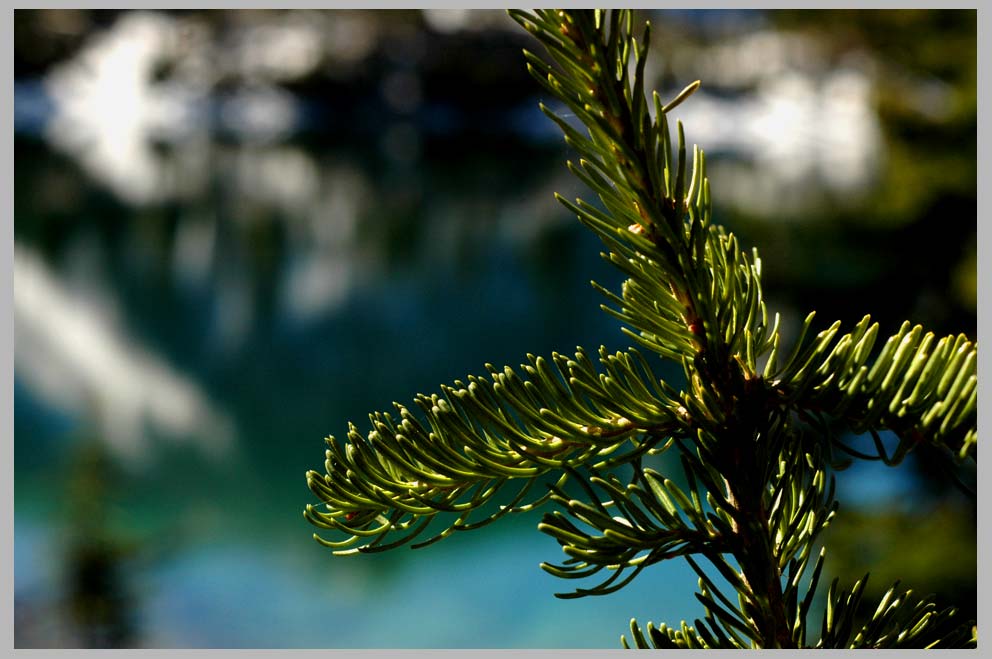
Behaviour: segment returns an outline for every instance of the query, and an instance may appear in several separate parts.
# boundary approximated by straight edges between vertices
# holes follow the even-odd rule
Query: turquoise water
[[[138,213],[103,202],[87,222],[65,227],[61,245],[45,245],[45,216],[18,221],[18,250],[36,259],[51,286],[67,291],[93,286],[110,299],[113,337],[143,359],[166,357],[174,377],[196,384],[200,396],[228,426],[226,444],[206,432],[144,421],[145,436],[101,437],[100,419],[45,388],[20,369],[16,376],[17,470],[16,570],[23,630],[73,645],[73,625],[63,606],[74,566],[69,538],[99,537],[110,548],[119,600],[127,605],[131,638],[148,647],[614,647],[630,618],[669,619],[683,611],[695,581],[686,566],[665,566],[615,597],[558,602],[552,593],[567,587],[538,569],[539,562],[562,560],[557,544],[536,531],[537,514],[451,539],[421,551],[398,550],[390,555],[337,559],[314,542],[301,510],[311,500],[303,472],[322,468],[324,435],[343,432],[349,418],[361,425],[365,414],[471,373],[482,374],[484,362],[516,364],[528,353],[628,345],[586,280],[615,283],[617,276],[596,259],[597,242],[554,206],[536,198],[541,179],[506,192],[489,174],[461,187],[436,174],[412,174],[407,183],[430,191],[408,209],[386,213],[391,196],[377,189],[354,227],[358,251],[353,284],[316,311],[293,313],[283,283],[306,257],[307,247],[259,247],[235,218],[216,220],[213,262],[199,281],[175,267],[185,211]],[[227,286],[246,286],[253,319],[232,330],[223,323],[237,313],[224,308]],[[69,166],[38,144],[25,142],[35,177],[56,176]],[[98,523],[78,516],[99,503],[107,508]],[[285,245],[278,223],[270,219],[271,243]],[[553,152],[538,154],[550,172],[559,169]],[[22,194],[18,201],[29,207],[44,200]],[[67,293],[80,314],[89,307]],[[91,270],[64,271],[88,260]],[[252,248],[273,250],[260,258]]]

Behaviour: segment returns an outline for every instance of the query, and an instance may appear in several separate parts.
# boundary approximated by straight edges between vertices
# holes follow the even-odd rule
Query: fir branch
[[[396,403],[397,415],[373,413],[367,434],[350,425],[346,444],[329,437],[324,474],[308,471],[308,485],[320,502],[304,511],[311,524],[343,534],[343,540],[316,539],[343,554],[383,551],[418,538],[440,513],[455,519],[418,547],[549,501],[558,508],[545,514],[538,528],[558,540],[566,557],[562,565],[541,564],[552,575],[572,580],[613,573],[595,585],[558,596],[573,597],[614,593],[654,563],[683,555],[697,573],[705,616],[678,628],[631,625],[632,644],[642,648],[810,647],[808,618],[823,567],[822,548],[808,572],[818,537],[834,516],[833,481],[826,474],[834,449],[895,465],[922,440],[975,459],[977,452],[977,345],[962,335],[940,339],[907,322],[874,353],[879,327],[866,317],[845,335],[837,322],[808,340],[814,316],[810,313],[790,354],[781,360],[778,317],[768,323],[761,283],[761,260],[713,221],[704,152],[686,146],[681,122],[673,142],[666,114],[697,90],[697,80],[665,104],[656,91],[647,96],[644,74],[651,26],[635,36],[631,11],[511,10],[510,15],[546,47],[548,60],[525,50],[528,70],[553,97],[564,103],[585,126],[585,133],[541,105],[579,157],[567,167],[596,194],[598,202],[558,200],[599,236],[607,250],[601,255],[627,276],[618,293],[593,284],[608,299],[604,309],[625,324],[624,331],[648,350],[682,365],[687,387],[678,393],[655,377],[638,351],[610,354],[601,347],[598,371],[581,348],[573,360],[554,354],[551,361],[529,356],[522,377],[509,367],[440,388],[441,394],[416,397],[421,416]],[[831,585],[817,647],[974,646],[974,634],[949,612],[890,590],[867,626],[854,630],[854,613],[865,587],[862,579],[848,594]],[[878,456],[853,451],[831,433],[828,418],[874,436]],[[641,465],[641,458],[675,447],[687,486]],[[705,558],[738,597],[735,605],[692,557]],[[887,428],[899,435],[900,445],[890,457],[876,433]],[[529,500],[536,481],[549,477],[557,481]],[[513,481],[518,488],[505,504],[496,496]],[[626,465],[634,472],[629,484],[620,480],[615,468]],[[565,480],[575,481],[585,498],[564,492]]]

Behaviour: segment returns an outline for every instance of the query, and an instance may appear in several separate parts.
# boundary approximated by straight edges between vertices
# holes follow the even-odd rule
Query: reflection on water
[[[14,254],[14,316],[16,337],[15,362],[17,377],[47,403],[65,412],[92,417],[99,434],[112,446],[118,457],[132,461],[140,459],[147,451],[145,425],[172,437],[196,436],[208,453],[217,456],[227,450],[232,440],[231,420],[217,409],[197,384],[180,374],[113,324],[121,312],[101,291],[72,290],[54,277],[41,259],[28,248],[17,245]]]
[[[114,481],[113,466],[99,443],[84,441],[74,449],[75,455],[69,467],[67,499],[72,505],[66,508],[70,517],[66,522],[68,538],[65,553],[67,602],[66,606],[68,617],[82,646],[91,648],[110,647],[133,647],[138,637],[136,619],[140,608],[135,600],[126,576],[128,558],[136,551],[117,536],[121,533],[108,525],[108,512],[112,509]]]
[[[265,23],[247,22],[232,30],[222,51],[211,39],[207,24],[151,12],[137,12],[124,15],[108,30],[97,33],[73,59],[54,68],[44,81],[54,111],[43,132],[53,145],[73,155],[92,176],[110,187],[123,201],[140,204],[190,196],[187,185],[202,182],[202,177],[180,175],[194,162],[177,167],[154,149],[155,141],[181,146],[184,153],[200,153],[209,131],[236,136],[238,140],[273,143],[303,129],[303,102],[279,86],[309,76],[326,60],[356,63],[370,56],[375,45],[373,23],[354,13],[343,19],[354,23],[346,32],[324,14],[294,11]],[[727,159],[716,171],[724,201],[760,215],[800,218],[820,200],[807,192],[815,182],[836,193],[865,193],[876,180],[881,135],[869,92],[871,75],[864,57],[841,68],[823,70],[824,55],[812,40],[763,29],[713,47],[684,71],[696,70],[707,83],[693,102],[690,140],[704,135],[707,150],[757,158],[757,167]],[[399,116],[412,115],[424,102],[417,62],[425,57],[422,39],[406,38],[385,52],[395,59],[378,84],[384,107]],[[383,150],[401,160],[415,158],[420,136],[410,124],[398,122],[383,131]],[[427,11],[424,21],[441,32],[456,32],[468,23],[466,13]],[[220,92],[220,80],[236,74],[246,81],[231,92]],[[710,85],[722,92],[745,89],[748,95],[723,98],[707,93]],[[299,172],[284,172],[266,180],[299,181]]]
[[[62,504],[52,533],[58,538],[56,554],[48,557],[50,573],[45,578],[59,580],[59,586],[44,594],[33,591],[44,586],[29,577],[39,569],[18,570],[19,580],[28,575],[29,586],[18,590],[24,601],[17,604],[16,643],[19,647],[52,646],[95,648],[133,647],[140,643],[141,633],[139,622],[142,603],[136,597],[133,579],[136,566],[142,559],[144,546],[135,542],[132,529],[122,528],[117,512],[122,493],[115,463],[100,441],[86,435],[76,438],[77,444],[69,449],[60,467],[65,487],[54,486],[51,491],[61,499]],[[22,564],[26,547],[18,542],[17,550]],[[36,561],[46,561],[43,555],[31,556]]]
[[[591,278],[611,286],[619,276],[593,257],[600,245],[554,202],[552,191],[575,197],[581,190],[560,164],[568,156],[552,126],[536,109],[535,87],[523,70],[518,48],[529,44],[501,12],[92,12],[18,12],[20,55],[16,87],[15,310],[15,620],[17,646],[272,647],[613,647],[631,617],[672,622],[697,613],[691,573],[673,563],[612,597],[562,602],[551,596],[564,585],[537,570],[539,560],[558,561],[558,546],[535,531],[536,517],[514,520],[424,550],[336,561],[312,541],[299,513],[309,496],[302,474],[320,463],[323,437],[376,410],[494,363],[518,363],[525,354],[628,344],[586,283]],[[805,314],[811,292],[798,284],[815,274],[826,315],[852,313],[851,290],[888,293],[868,301],[882,322],[897,323],[922,306],[915,289],[891,295],[883,270],[918,267],[906,245],[929,245],[936,290],[957,284],[973,302],[974,265],[965,246],[885,233],[875,225],[931,227],[948,207],[966,225],[974,189],[951,187],[974,163],[947,158],[943,187],[915,186],[907,194],[932,196],[935,207],[906,201],[886,183],[920,177],[919,162],[894,171],[904,142],[876,109],[877,65],[867,50],[837,64],[825,38],[778,30],[766,13],[746,13],[723,24],[693,12],[661,15],[655,22],[679,28],[659,42],[679,81],[659,62],[653,74],[667,91],[703,77],[704,90],[679,110],[691,134],[708,152],[719,216],[767,250],[770,303],[790,322]],[[974,312],[946,295],[921,307],[955,332]],[[946,87],[931,83],[923,110],[892,111],[906,125],[938,121]],[[855,228],[825,221],[837,214],[856,217]],[[70,482],[52,485],[53,464]]]

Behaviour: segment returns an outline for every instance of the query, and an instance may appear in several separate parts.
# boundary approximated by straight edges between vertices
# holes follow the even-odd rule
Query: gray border
[[[977,322],[978,342],[982,343],[989,338],[990,307],[982,302],[982,281],[988,282],[991,275],[989,263],[989,245],[992,238],[987,223],[979,220],[989,214],[989,158],[990,143],[987,119],[983,121],[983,113],[979,108],[977,120],[977,228]],[[988,620],[988,593],[981,587],[988,583],[988,562],[981,560],[983,547],[988,549],[990,528],[987,518],[979,515],[977,537],[979,550],[977,572],[978,584],[977,623],[980,629]],[[992,23],[992,14],[987,10],[977,9],[978,47],[978,63],[992,61],[992,49],[988,40]],[[977,80],[978,107],[988,109],[990,102],[989,95],[988,64],[983,70],[979,65]],[[978,358],[979,382],[986,381],[990,371],[989,354],[979,351]],[[988,387],[978,386],[979,410],[988,409],[990,398]],[[980,511],[983,504],[988,504],[988,489],[983,488],[977,478],[976,489]],[[979,411],[978,428],[982,429],[982,415]]]
[[[13,544],[14,530],[14,463],[13,456],[14,434],[13,407],[13,280],[13,202],[14,198],[13,107],[13,10],[10,10],[8,19],[0,29],[0,43],[7,44],[2,52],[10,82],[6,85],[7,99],[0,108],[0,116],[3,124],[9,127],[10,132],[4,133],[4,150],[8,155],[3,159],[4,195],[8,200],[5,210],[10,213],[10,220],[4,235],[0,259],[5,281],[9,281],[2,299],[2,337],[3,349],[1,357],[4,372],[8,373],[2,384],[3,441],[7,458],[3,464],[2,498],[10,502],[3,510],[4,528],[8,529],[4,539],[4,561],[2,569],[2,579],[5,592],[10,593],[3,601],[6,623],[3,627],[4,645],[13,648],[14,606]]]
[[[4,627],[5,646],[13,649],[13,533],[14,529],[13,404],[13,228],[14,170],[13,131],[5,134],[4,145],[8,154],[3,163],[10,220],[0,255],[0,266],[11,283],[2,297],[2,314],[6,321],[0,330],[4,347],[2,358],[9,374],[2,386],[4,425],[10,432],[4,434],[4,443],[9,439],[3,471],[3,491],[9,502],[3,513],[8,531],[4,543],[5,560],[2,570],[2,579],[9,595],[3,602],[7,623]],[[978,296],[977,329],[980,344],[989,336],[990,308],[981,303],[982,282],[992,276],[987,256],[992,234],[980,219],[988,213],[989,160],[988,155],[990,145],[987,125],[979,109],[977,130],[978,184],[977,204]],[[511,654],[522,657],[596,656],[619,654],[622,650],[296,650],[294,654],[317,654],[350,657],[435,656],[455,653],[476,656]],[[811,0],[787,2],[766,1],[759,3],[751,2],[692,2],[693,8],[801,8],[808,9],[829,8],[874,9],[911,7],[916,8],[934,8],[934,2],[815,2]],[[383,2],[374,0],[362,3],[297,1],[290,6],[312,8],[406,8],[445,7],[494,8],[493,2]],[[0,30],[0,42],[7,44],[4,53],[8,81],[5,102],[0,109],[0,115],[9,127],[13,126],[13,31],[14,7],[10,7],[6,24]],[[954,3],[953,8],[977,10],[978,36],[978,61],[992,62],[992,49],[986,41],[992,21],[990,11],[983,11],[978,2]],[[142,5],[148,8],[200,8],[203,4],[182,2],[156,3],[141,0],[127,3],[101,1],[102,8],[129,8]],[[978,624],[984,626],[989,608],[983,585],[987,582],[987,564],[979,560],[978,571]],[[276,4],[257,0],[215,1],[209,5],[213,8],[263,8]],[[989,106],[989,87],[985,68],[979,67],[977,87],[980,108]],[[18,3],[16,8],[87,7],[85,2]],[[978,520],[978,549],[989,546],[990,525],[980,516]],[[167,656],[200,656],[215,652],[210,650],[151,650]],[[989,356],[982,351],[978,356],[980,378],[984,380],[989,372]],[[637,5],[663,8],[681,8],[691,3],[664,1]],[[287,651],[261,650],[240,651],[254,656],[281,657]],[[979,409],[987,408],[990,396],[985,388],[979,387]],[[579,7],[624,6],[615,2],[587,3],[569,3]],[[986,497],[979,480],[977,487],[980,507]],[[43,651],[45,656],[69,654],[65,651]],[[880,651],[903,656],[907,651]],[[520,5],[503,3],[502,7]],[[762,654],[773,651],[759,650]]]

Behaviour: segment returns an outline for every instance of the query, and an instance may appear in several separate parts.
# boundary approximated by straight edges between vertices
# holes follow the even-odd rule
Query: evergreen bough
[[[884,341],[868,315],[845,333],[839,321],[818,331],[811,312],[791,350],[781,345],[777,313],[770,324],[761,290],[761,264],[756,251],[742,251],[736,238],[712,221],[710,188],[702,150],[686,148],[681,121],[672,139],[667,114],[699,87],[696,81],[667,103],[655,92],[646,98],[644,71],[651,25],[636,38],[631,11],[510,11],[510,15],[546,48],[547,59],[524,50],[529,72],[585,126],[585,134],[542,105],[579,157],[567,167],[598,196],[600,204],[557,198],[604,241],[607,259],[628,277],[616,293],[595,285],[612,304],[603,306],[645,350],[682,365],[686,389],[678,390],[653,375],[650,361],[636,349],[612,353],[600,347],[597,362],[581,347],[574,355],[529,356],[519,369],[487,366],[488,376],[471,376],[414,400],[421,414],[394,402],[395,411],[372,413],[367,434],[350,423],[346,443],[327,437],[325,473],[307,472],[308,487],[320,502],[306,507],[305,518],[315,526],[337,532],[336,539],[313,536],[340,556],[383,551],[420,539],[413,547],[424,547],[455,532],[479,528],[505,515],[553,504],[537,527],[557,540],[567,556],[561,564],[541,564],[547,572],[567,580],[606,574],[597,585],[557,595],[564,598],[614,593],[655,562],[682,556],[697,574],[705,617],[676,627],[631,624],[625,648],[823,648],[976,647],[976,627],[895,584],[883,597],[869,622],[857,629],[854,622],[868,576],[842,591],[836,579],[829,585],[822,621],[809,620],[825,556],[816,539],[835,514],[834,483],[827,470],[845,455],[897,464],[917,443],[928,442],[963,460],[977,460],[977,346],[963,334],[939,338],[908,322]],[[675,450],[684,471],[685,487],[642,464],[645,457]],[[855,451],[836,431],[837,423],[874,438],[876,454]],[[890,456],[879,435],[885,429],[900,440]],[[433,520],[445,520],[443,530],[427,537],[423,532]],[[565,481],[573,481],[581,497],[565,493]],[[711,564],[724,583],[717,585],[703,562]]]

